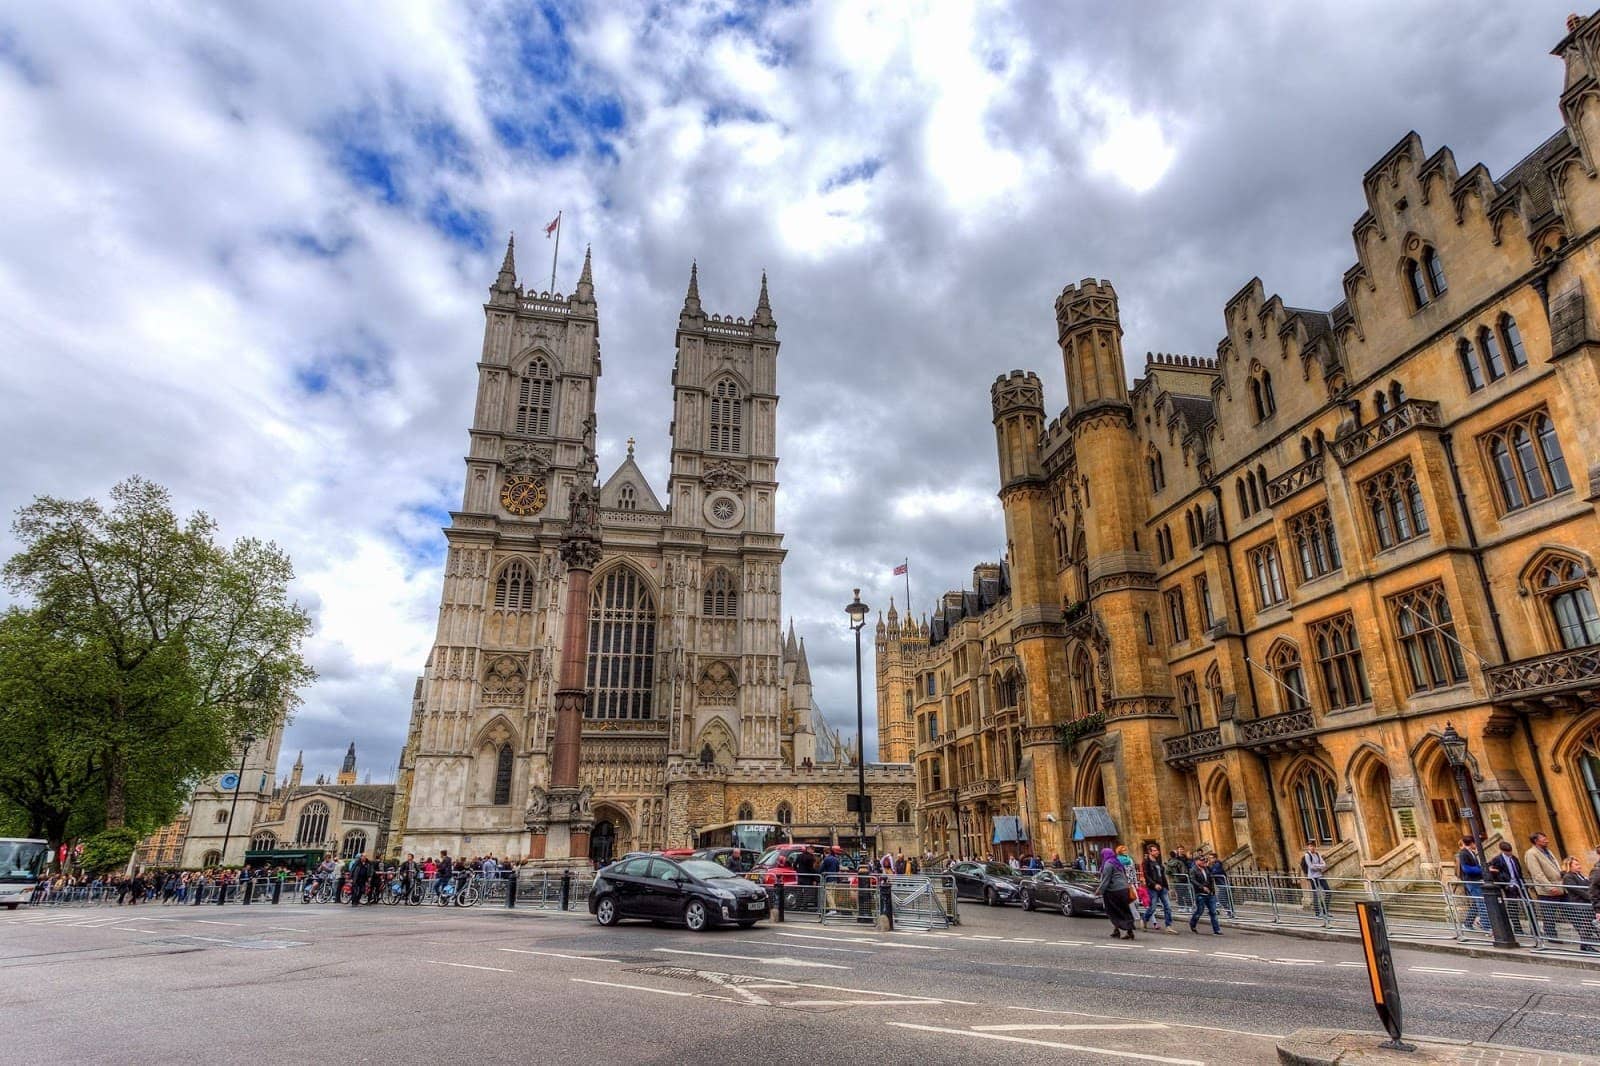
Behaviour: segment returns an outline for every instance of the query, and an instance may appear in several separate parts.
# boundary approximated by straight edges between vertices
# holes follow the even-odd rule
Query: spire
[[[803,638],[799,642],[796,671],[793,680],[796,685],[803,684],[810,686],[811,682]]]
[[[342,768],[343,772],[354,772],[356,765],[356,755],[354,741],[349,746],[345,756]]]
[[[891,626],[897,622],[898,616],[893,597],[891,596],[887,614],[888,620]]]
[[[794,624],[791,616],[788,632],[785,641],[782,657],[787,661],[794,661],[798,655],[798,649]]]
[[[514,255],[514,232],[508,237],[508,242],[501,267],[495,283],[491,291],[503,293],[509,293],[516,290],[516,281]]]
[[[763,269],[757,309],[752,319],[753,325],[771,327],[776,325],[769,302],[766,272]]]
[[[575,294],[577,300],[593,303],[593,284],[590,247],[586,245],[585,256],[582,269]]]
[[[294,764],[294,768],[297,770],[303,770],[303,750],[297,752],[297,758]]]
[[[697,261],[692,261],[690,277],[681,316],[699,317],[703,315],[698,287]]]

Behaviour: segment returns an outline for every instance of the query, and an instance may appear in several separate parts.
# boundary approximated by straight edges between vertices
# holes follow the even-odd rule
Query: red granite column
[[[591,575],[601,556],[593,490],[586,489],[573,492],[568,529],[559,549],[568,577],[562,627],[562,655],[555,702],[555,732],[552,745],[550,785],[551,793],[570,800],[580,787],[579,775],[583,718],[587,702],[587,678]],[[586,810],[571,821],[569,856],[575,858],[588,856],[591,825]]]

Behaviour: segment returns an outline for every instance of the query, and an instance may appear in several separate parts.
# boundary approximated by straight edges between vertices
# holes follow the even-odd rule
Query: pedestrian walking
[[[1151,920],[1158,906],[1162,909],[1163,916],[1157,927],[1175,935],[1169,898],[1170,884],[1166,868],[1162,861],[1159,844],[1147,844],[1145,858],[1142,864],[1142,872],[1148,899],[1142,918],[1143,927],[1149,930]]]
[[[1112,937],[1134,940],[1134,923],[1132,903],[1136,896],[1126,868],[1116,860],[1114,851],[1108,847],[1102,850],[1099,889],[1107,916],[1113,926]]]
[[[1201,854],[1188,874],[1194,895],[1195,905],[1189,924],[1191,932],[1198,932],[1197,927],[1201,912],[1205,911],[1209,916],[1213,934],[1222,935],[1217,910],[1216,883],[1211,870],[1212,863],[1209,855]]]
[[[1486,876],[1501,886],[1514,933],[1522,934],[1521,912],[1525,909],[1523,902],[1526,897],[1526,883],[1522,864],[1516,858],[1513,845],[1508,841],[1502,840],[1499,845],[1499,853],[1486,866]]]
[[[1209,868],[1216,888],[1215,894],[1217,905],[1224,911],[1230,919],[1237,919],[1232,897],[1228,874],[1222,856],[1210,852],[1211,863]]]
[[[1561,942],[1557,934],[1556,918],[1566,893],[1562,885],[1562,866],[1550,850],[1548,835],[1536,831],[1530,838],[1530,846],[1524,854],[1524,871],[1529,883],[1536,913],[1541,921],[1545,938],[1554,943]]]
[[[1564,859],[1562,881],[1566,900],[1561,905],[1570,917],[1579,937],[1581,951],[1588,953],[1600,953],[1600,931],[1596,925],[1596,910],[1589,886],[1589,879],[1584,875],[1580,861],[1575,856]]]
[[[1478,851],[1478,843],[1472,835],[1462,837],[1462,846],[1456,857],[1457,872],[1470,901],[1463,928],[1472,929],[1476,923],[1485,932],[1492,931],[1483,900],[1482,884],[1485,874],[1481,858]]]
[[[1307,842],[1301,861],[1302,869],[1311,887],[1315,916],[1326,918],[1330,916],[1331,904],[1331,887],[1325,876],[1327,866],[1326,861],[1321,855],[1315,842]]]
[[[351,895],[350,902],[353,907],[361,904],[372,874],[372,865],[364,851],[354,861],[351,871]]]

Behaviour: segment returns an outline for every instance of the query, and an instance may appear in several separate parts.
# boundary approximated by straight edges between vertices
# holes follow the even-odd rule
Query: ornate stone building
[[[782,538],[775,528],[778,340],[764,276],[751,318],[706,314],[693,267],[676,329],[670,464],[665,494],[659,497],[629,452],[597,490],[602,559],[593,573],[587,687],[579,776],[594,820],[593,853],[601,857],[634,848],[687,844],[696,829],[749,812],[753,818],[846,826],[843,767],[819,767],[818,724],[803,645],[783,632],[780,614]],[[525,292],[517,283],[511,245],[490,291],[462,508],[451,516],[437,639],[415,693],[394,818],[409,850],[528,855],[528,825],[539,821],[548,787],[566,572],[557,555],[572,492],[597,480],[595,398],[601,367],[598,312],[589,255],[572,295]],[[913,793],[908,767],[880,767],[869,774],[880,813],[904,802],[906,841]]]
[[[1554,53],[1567,65],[1559,128],[1499,178],[1409,134],[1367,170],[1343,301],[1328,311],[1291,307],[1253,278],[1227,304],[1215,357],[1151,355],[1131,389],[1126,385],[1117,295],[1108,281],[1086,280],[1061,292],[1055,311],[1069,407],[1047,422],[1040,379],[1016,370],[992,389],[1008,566],[1002,594],[949,596],[931,624],[887,625],[878,674],[886,706],[911,678],[923,839],[938,849],[981,851],[989,826],[968,820],[1015,805],[1040,853],[1070,850],[1076,809],[1104,807],[1124,842],[1208,843],[1235,863],[1287,869],[1308,839],[1321,842],[1336,874],[1429,875],[1451,861],[1464,825],[1440,738],[1448,723],[1469,739],[1470,778],[1490,833],[1518,841],[1542,828],[1562,853],[1589,857],[1600,834],[1600,615],[1596,609],[1600,476],[1600,171],[1600,17],[1574,18]]]

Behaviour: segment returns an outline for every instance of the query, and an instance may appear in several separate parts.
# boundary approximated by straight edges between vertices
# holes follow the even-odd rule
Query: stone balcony
[[[1177,768],[1187,768],[1209,758],[1220,756],[1222,743],[1220,727],[1212,727],[1169,738],[1164,741],[1164,757],[1167,763]]]
[[[1346,436],[1332,441],[1331,448],[1341,465],[1347,465],[1388,441],[1414,428],[1422,426],[1437,427],[1441,425],[1440,407],[1436,402],[1412,399],[1406,401]]]
[[[1600,701],[1600,643],[1520,660],[1487,668],[1485,674],[1491,695],[1502,702],[1552,703],[1564,699],[1577,699],[1585,703]]]
[[[1268,483],[1266,489],[1269,506],[1274,505],[1303,488],[1322,480],[1324,459],[1323,455],[1319,454],[1296,466]]]
[[[995,779],[981,779],[961,786],[958,791],[958,799],[965,800],[986,796],[998,793],[1001,783]]]
[[[929,791],[925,796],[923,802],[923,806],[933,806],[954,803],[956,793],[954,789],[944,788]]]
[[[1308,708],[1245,721],[1238,722],[1238,736],[1241,744],[1252,749],[1274,753],[1300,750],[1314,746],[1316,725],[1313,713]]]

